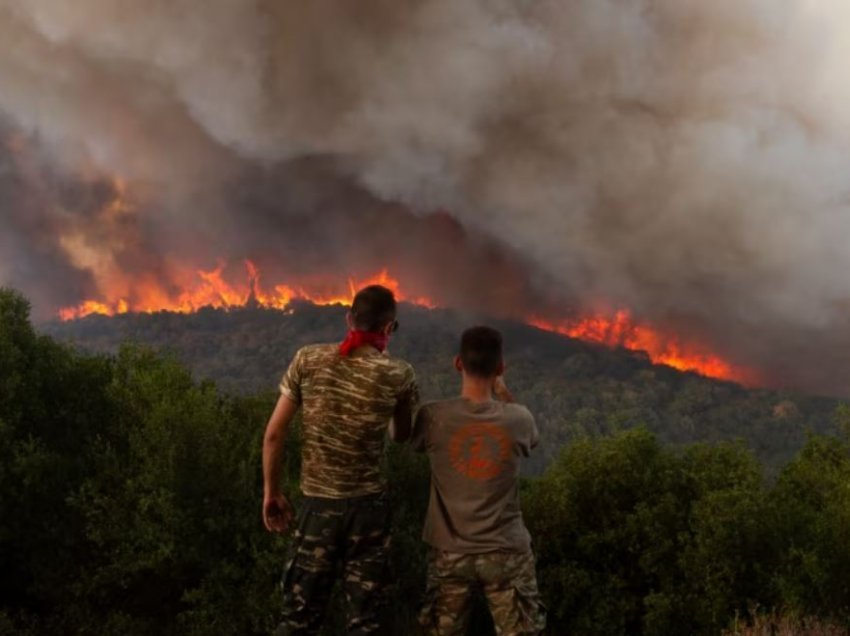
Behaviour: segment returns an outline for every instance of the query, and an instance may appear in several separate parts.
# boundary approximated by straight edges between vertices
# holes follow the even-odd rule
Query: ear
[[[383,335],[388,336],[389,336],[393,333],[394,329],[394,321],[390,321],[392,322],[387,323],[382,330]]]
[[[496,376],[500,376],[504,375],[506,368],[504,361],[501,361],[498,366],[496,372]]]
[[[455,355],[453,363],[455,368],[458,372],[463,373],[464,369],[463,367],[463,363],[460,355]]]
[[[349,330],[354,330],[354,319],[353,315],[351,311],[348,311],[346,315],[346,324]]]

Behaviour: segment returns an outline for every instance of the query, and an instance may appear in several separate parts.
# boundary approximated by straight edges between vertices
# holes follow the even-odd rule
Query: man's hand
[[[499,376],[494,380],[493,387],[493,392],[496,398],[501,401],[510,403],[514,401],[513,395],[507,387],[503,376]]]
[[[263,503],[263,519],[266,529],[271,532],[278,533],[283,533],[287,531],[293,519],[293,509],[286,497],[281,494],[274,495],[265,495]]]

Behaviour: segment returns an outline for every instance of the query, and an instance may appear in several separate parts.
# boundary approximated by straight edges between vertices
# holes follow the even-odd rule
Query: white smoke
[[[555,295],[588,306],[630,307],[641,317],[695,332],[734,359],[766,368],[776,381],[840,391],[850,384],[850,248],[850,65],[850,6],[842,0],[648,0],[509,1],[399,0],[279,2],[234,0],[0,0],[0,110],[23,131],[32,132],[70,167],[86,162],[152,184],[162,195],[160,222],[193,224],[205,212],[189,202],[228,176],[320,156],[333,162],[332,180],[355,181],[384,201],[397,202],[418,214],[446,208],[467,228],[483,232],[522,255],[540,280],[557,281]]]

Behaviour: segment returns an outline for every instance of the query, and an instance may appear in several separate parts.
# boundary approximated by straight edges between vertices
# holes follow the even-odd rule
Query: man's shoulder
[[[298,353],[305,355],[322,355],[335,352],[339,350],[339,343],[320,342],[317,343],[305,345],[298,350]]]
[[[442,399],[432,400],[423,403],[421,408],[433,411],[450,410],[463,406],[467,402],[461,397],[454,397]],[[501,403],[504,415],[510,417],[512,416],[520,418],[533,418],[532,414],[526,406],[516,403]]]
[[[383,355],[375,356],[375,359],[381,359],[384,363],[404,371],[413,371],[413,366],[409,362],[402,358],[393,356],[388,353],[384,353]]]
[[[415,373],[412,365],[404,359],[385,354],[369,356],[368,360],[374,364],[385,368],[394,376],[401,380],[408,381],[415,378]]]
[[[301,357],[305,359],[311,359],[319,357],[325,357],[338,351],[339,344],[327,343],[318,343],[316,344],[309,344],[301,347],[296,353],[296,357]]]
[[[462,401],[462,398],[454,397],[450,398],[435,399],[427,401],[423,403],[423,408],[425,407],[436,408],[434,409],[444,408],[448,406],[454,405]]]
[[[529,419],[534,420],[533,415],[527,407],[521,404],[515,403],[505,403],[504,410],[505,415],[509,417],[514,417],[518,419]]]
[[[451,407],[458,402],[458,398],[448,399],[430,400],[422,403],[417,412],[416,419],[418,429],[423,435],[427,429],[432,434],[436,427],[442,428],[446,425],[460,420],[453,411],[457,411]]]
[[[535,426],[535,418],[529,409],[523,405],[515,403],[505,403],[503,413],[503,421],[510,426],[515,427],[520,427],[521,431]]]
[[[456,407],[464,401],[460,398],[454,397],[456,398],[439,399],[426,401],[421,405],[420,410],[428,414],[432,414],[449,410]]]

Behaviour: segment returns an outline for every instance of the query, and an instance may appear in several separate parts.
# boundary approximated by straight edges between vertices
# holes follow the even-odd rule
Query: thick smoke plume
[[[367,269],[387,264],[446,303],[550,315],[628,307],[641,319],[701,340],[731,360],[759,368],[772,383],[847,394],[850,383],[850,66],[850,10],[845,0],[634,0],[521,1],[387,0],[290,2],[230,0],[0,0],[0,109],[4,142],[0,164],[0,282],[21,286],[45,313],[97,291],[99,284],[140,272],[166,278],[172,263],[191,254],[198,264],[248,256],[283,272]],[[103,209],[115,189],[127,186],[133,212]]]

